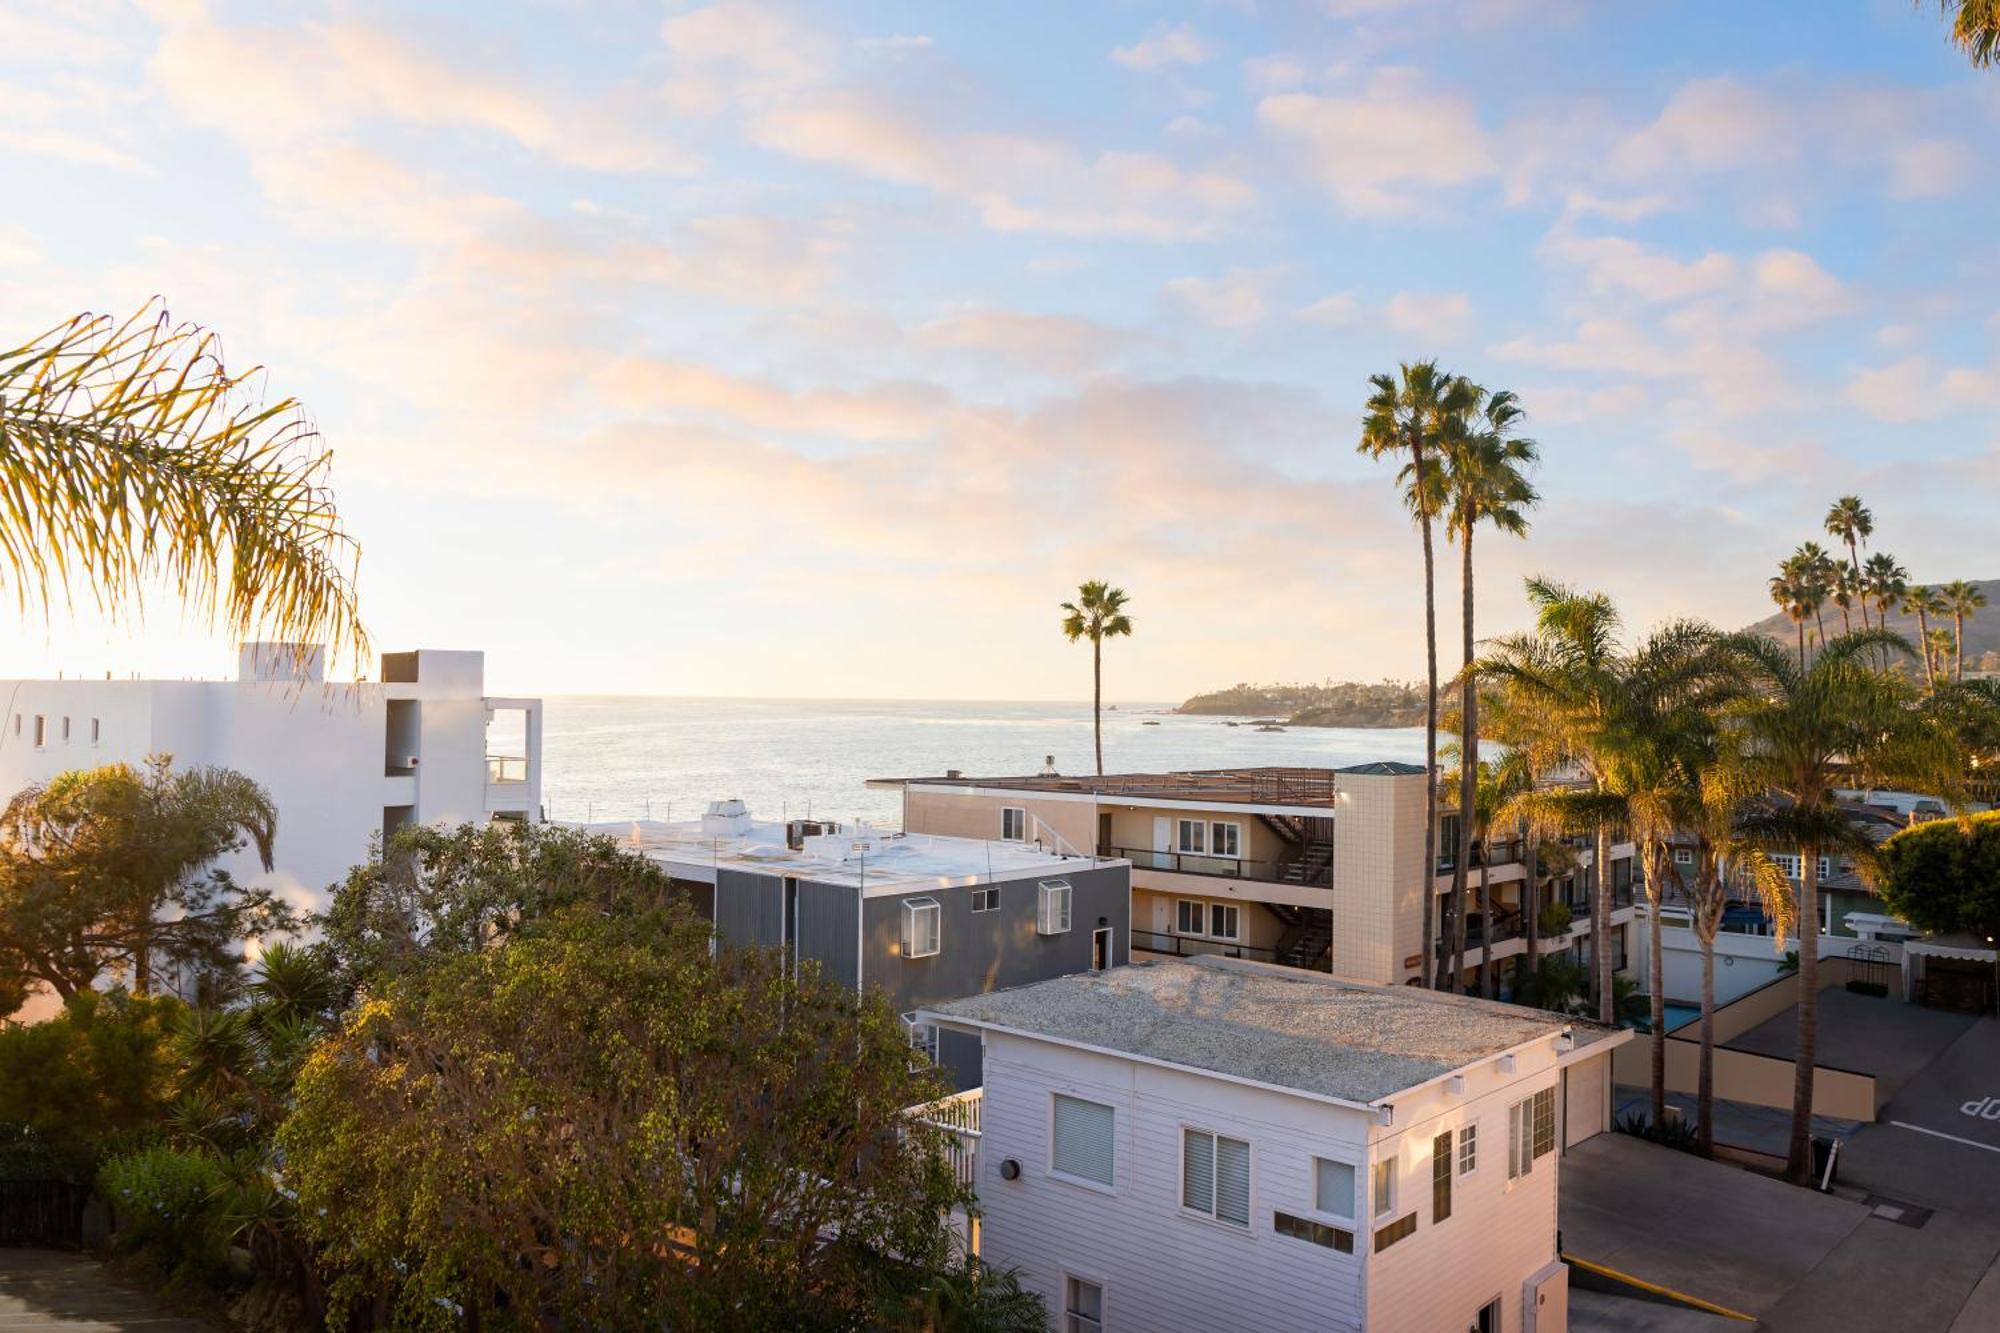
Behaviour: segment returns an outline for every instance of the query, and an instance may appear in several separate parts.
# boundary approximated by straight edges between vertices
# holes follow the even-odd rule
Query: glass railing
[[[488,785],[500,785],[524,783],[528,780],[528,758],[520,756],[496,756],[488,755],[486,759]]]

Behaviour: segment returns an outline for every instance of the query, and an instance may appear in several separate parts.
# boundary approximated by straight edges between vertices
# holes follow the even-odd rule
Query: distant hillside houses
[[[1424,689],[1417,683],[1386,680],[1375,684],[1352,682],[1258,685],[1243,683],[1221,690],[1197,695],[1184,702],[1177,711],[1184,714],[1279,718],[1291,725],[1341,727],[1403,727],[1421,725],[1424,720]]]

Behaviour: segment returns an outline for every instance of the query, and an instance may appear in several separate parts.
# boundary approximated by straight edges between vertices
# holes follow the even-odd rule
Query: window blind
[[[1250,1205],[1250,1149],[1247,1142],[1224,1137],[1216,1139],[1215,1215],[1221,1220],[1248,1226]]]
[[[1114,1185],[1114,1110],[1108,1106],[1056,1093],[1054,1100],[1054,1141],[1052,1157],[1053,1169],[1063,1174],[1109,1186]]]

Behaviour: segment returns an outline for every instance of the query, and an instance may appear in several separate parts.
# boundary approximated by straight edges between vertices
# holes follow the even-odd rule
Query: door
[[[1099,811],[1097,823],[1097,853],[1101,856],[1117,856],[1113,840],[1113,817],[1110,811]]]
[[[1106,970],[1113,965],[1113,930],[1109,927],[1100,927],[1093,931],[1092,962],[1092,969],[1098,971]]]
[[[1169,869],[1173,867],[1172,854],[1172,821],[1169,817],[1155,816],[1153,820],[1153,864],[1155,868]]]

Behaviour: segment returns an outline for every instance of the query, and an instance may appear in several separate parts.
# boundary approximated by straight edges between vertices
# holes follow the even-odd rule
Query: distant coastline
[[[1191,697],[1173,711],[1181,714],[1250,717],[1280,720],[1287,726],[1358,728],[1400,728],[1422,725],[1425,719],[1424,690],[1418,683],[1387,680],[1379,683],[1331,682],[1316,685],[1300,684],[1252,685],[1245,683]]]

